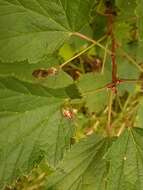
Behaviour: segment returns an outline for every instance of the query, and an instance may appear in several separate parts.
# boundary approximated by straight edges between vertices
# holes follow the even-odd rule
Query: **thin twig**
[[[118,92],[116,95],[119,106],[122,111],[123,109],[123,108]]]
[[[106,44],[105,48],[106,48],[103,59],[102,69],[101,70],[101,74],[105,73],[104,72],[105,64],[107,56],[107,52],[109,39],[108,37]]]
[[[66,61],[62,64],[60,65],[60,69],[64,67],[64,66],[78,57],[83,54],[96,45],[95,43],[93,44],[92,44],[77,54]],[[106,36],[104,36],[97,41],[100,42],[106,38]]]
[[[126,102],[125,102],[121,113],[119,113],[118,117],[112,124],[113,126],[119,123],[122,118],[123,120],[123,116],[124,118],[126,114],[129,114],[127,113],[129,108],[130,111],[131,109],[130,113],[135,111],[133,110],[136,110],[136,106],[130,105],[131,97],[132,99],[132,94],[130,94],[127,99]]]
[[[138,68],[140,72],[143,72],[143,69],[132,57],[120,47],[121,51],[122,51],[123,55],[124,56],[133,64]]]
[[[103,86],[103,87],[92,90],[89,90],[82,94],[84,97],[86,95],[95,93],[100,92],[108,88],[106,87],[108,86]]]
[[[123,82],[132,83],[143,83],[143,80],[133,79],[119,79]]]
[[[80,37],[80,38],[88,41],[93,43],[94,44],[107,51],[107,53],[111,54],[112,52],[108,49],[106,49],[103,45],[98,42],[100,41],[96,41],[91,38],[88,37],[78,32],[76,32],[71,35],[74,35]]]
[[[110,137],[111,133],[111,124],[112,110],[113,96],[113,92],[114,91],[110,90],[109,97],[108,109],[108,113],[107,124],[107,133]]]
[[[119,130],[117,134],[117,137],[119,137],[122,133],[125,128],[125,123],[123,123]]]

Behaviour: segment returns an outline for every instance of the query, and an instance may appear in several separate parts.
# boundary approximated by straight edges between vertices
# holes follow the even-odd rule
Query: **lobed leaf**
[[[64,161],[60,165],[57,169],[57,171],[52,175],[48,177],[46,186],[45,187],[46,190],[62,190],[60,189],[69,190],[90,190],[105,189],[106,184],[106,180],[103,180],[106,174],[107,170],[105,161],[103,158],[104,155],[108,149],[110,145],[108,139],[105,139],[97,135],[93,135],[88,138],[83,140],[74,146],[69,154],[66,156]]]
[[[65,151],[69,149],[70,145],[70,138],[72,137],[74,130],[72,121],[64,118],[62,114],[61,107],[64,102],[65,98],[69,97],[66,93],[66,91],[60,90],[55,90],[46,88],[40,85],[20,81],[16,79],[8,77],[0,77],[0,144],[0,189],[2,189],[7,183],[11,183],[13,179],[28,172],[34,165],[38,163],[44,158],[48,159],[49,164],[54,167],[62,158]]]
[[[63,88],[73,84],[73,81],[71,77],[67,74],[61,70],[58,70],[57,74],[54,75],[56,76],[47,76],[43,78],[34,77],[32,73],[36,70],[41,69],[46,69],[51,68],[53,67],[58,68],[59,64],[57,59],[52,57],[52,56],[47,57],[49,58],[44,58],[44,59],[37,63],[29,64],[29,62],[27,61],[19,62],[15,62],[11,63],[9,62],[3,63],[5,62],[0,62],[0,76],[11,76],[16,78],[20,80],[29,82],[38,83],[46,87],[55,89],[59,88]]]
[[[92,73],[86,74],[82,76],[81,77],[78,82],[77,85],[78,86],[80,91],[83,96],[84,101],[85,99],[86,104],[90,111],[93,111],[98,112],[102,110],[104,108],[108,101],[108,93],[106,88],[98,91],[98,89],[103,87],[109,83],[111,82],[111,77],[109,72],[108,71],[103,74],[97,73]]]
[[[28,59],[31,62],[38,62],[45,54],[52,53],[60,47],[66,40],[70,38],[72,32],[79,31],[86,25],[88,24],[89,18],[89,13],[93,3],[94,3],[94,0],[84,0],[86,1],[76,0],[72,1],[66,0],[33,0],[29,1],[25,0],[0,0],[0,26],[1,24],[0,33],[0,58],[1,60],[13,62],[14,61],[20,61]]]
[[[124,190],[128,189],[131,190],[141,190],[143,187],[143,136],[143,130],[138,128],[133,128],[135,129],[126,129],[122,135],[114,142],[105,158],[109,161],[109,163],[110,167],[109,167],[107,179],[107,190],[115,190],[113,189]]]
[[[126,129],[122,135],[116,139],[111,140],[94,135],[84,140],[77,144],[72,148],[70,153],[66,156],[64,162],[60,164],[60,165],[56,172],[47,178],[47,183],[45,187],[46,190],[62,190],[60,189],[69,190],[116,190],[114,189],[123,190],[127,189],[132,190],[142,190],[143,186],[143,130],[138,128],[132,129]]]

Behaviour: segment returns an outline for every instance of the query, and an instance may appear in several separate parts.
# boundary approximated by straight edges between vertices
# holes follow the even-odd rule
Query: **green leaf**
[[[137,22],[138,26],[139,34],[141,41],[143,38],[143,21],[142,23],[143,13],[142,9],[143,5],[143,0],[136,0],[137,2],[137,4],[136,15],[138,19]]]
[[[53,66],[53,67],[58,65],[57,59],[54,58],[50,56],[46,58],[43,58],[41,61],[34,64],[30,64],[28,61],[18,62],[12,62],[14,63],[8,62],[1,62],[0,60],[0,75],[3,76],[12,76],[16,78],[24,81],[28,81],[29,82],[34,81],[35,78],[32,75],[33,71],[41,68],[45,68],[45,69],[49,68]]]
[[[34,165],[38,163],[45,157],[51,165],[51,166],[55,166],[62,158],[65,151],[69,149],[70,145],[70,139],[73,134],[74,130],[72,121],[67,119],[63,117],[61,107],[64,102],[65,98],[69,98],[63,90],[55,90],[46,88],[40,85],[20,81],[16,79],[12,78],[0,77],[0,144],[0,190],[7,183],[9,183],[18,176],[22,175],[30,170]]]
[[[0,0],[0,55],[0,59],[7,61],[21,61],[27,59],[31,62],[37,62],[40,58],[49,53],[52,53],[62,45],[66,40],[70,38],[72,32],[79,31],[86,25],[88,24],[90,10],[95,0],[85,0],[87,1],[77,0],[72,1],[66,0],[35,0],[28,1],[26,0]]]
[[[103,87],[109,83],[111,82],[111,75],[109,72],[105,72],[103,75],[98,73],[89,73],[82,76],[81,77],[78,82],[77,85],[78,86],[81,93],[82,94],[87,106],[91,112],[92,111],[98,112],[102,110],[108,102],[108,95],[107,90],[106,88],[101,90],[97,91],[98,89]]]
[[[142,190],[143,188],[143,130],[138,128],[132,129],[126,129],[117,139],[111,140],[102,138],[94,135],[84,140],[77,144],[72,148],[70,153],[66,156],[64,161],[59,166],[54,174],[47,178],[47,182],[45,188],[47,190],[62,190],[60,189],[69,190],[117,190]]]
[[[138,128],[133,128],[135,129],[126,129],[124,133],[114,142],[105,158],[109,161],[109,163],[110,167],[109,167],[107,179],[107,186],[106,190],[116,190],[114,189],[123,190],[142,190],[143,188],[143,137],[143,130]]]
[[[118,77],[121,79],[135,79],[137,80],[139,78],[140,72],[138,68],[134,65],[133,64],[128,62],[126,59],[118,57],[117,59],[118,69]],[[124,82],[126,83],[121,83],[119,86],[119,90],[121,94],[126,91],[128,91],[130,93],[135,93],[136,87],[137,86],[136,83]]]
[[[138,41],[134,42],[127,44],[124,46],[124,50],[135,60],[136,60],[136,61],[139,65],[143,60],[143,52],[142,54],[143,45],[141,41]]]
[[[69,43],[66,43],[60,48],[59,53],[59,54],[63,59],[65,61],[69,60],[70,58],[74,56],[75,52],[74,50]]]
[[[127,43],[129,40],[129,34],[130,28],[129,24],[122,22],[115,22],[115,37],[122,45],[123,47],[123,44]]]
[[[128,22],[130,20],[130,16],[131,17],[135,16],[135,11],[137,4],[138,3],[134,0],[125,0],[127,1],[121,0],[116,0],[116,5],[119,9],[120,10],[119,19],[127,19]]]
[[[137,112],[135,125],[138,127],[143,128],[143,99],[141,99],[141,101],[139,103]]]
[[[62,88],[67,87],[67,86],[72,84],[73,82],[72,78],[67,74],[61,70],[59,70],[57,74],[54,76],[48,76],[42,79],[36,78],[32,75],[33,71],[43,68],[43,69],[47,69],[53,67],[53,66],[58,67],[58,63],[57,59],[53,58],[54,57],[50,57],[45,59],[44,59],[37,63],[33,64],[29,64],[29,62],[27,61],[20,62],[8,63],[0,62],[0,76],[12,76],[23,81],[25,81],[37,83],[41,84],[50,88]]]
[[[96,135],[93,135],[88,138],[83,140],[74,146],[64,159],[63,163],[61,163],[56,172],[52,175],[48,177],[45,187],[46,190],[98,190],[105,189],[106,183],[104,179],[107,171],[105,160],[104,161],[103,157],[105,153],[108,149],[110,145],[109,141],[108,140]]]

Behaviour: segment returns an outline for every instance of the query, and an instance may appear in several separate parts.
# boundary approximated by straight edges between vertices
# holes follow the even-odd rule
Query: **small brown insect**
[[[55,76],[58,72],[58,70],[56,68],[52,67],[51,68],[45,69],[41,68],[41,69],[34,70],[32,74],[34,77],[40,79],[45,78],[49,76]]]

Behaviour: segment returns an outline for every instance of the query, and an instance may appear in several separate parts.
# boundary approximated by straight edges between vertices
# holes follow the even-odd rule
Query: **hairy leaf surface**
[[[104,86],[111,82],[111,78],[110,73],[106,72],[104,74],[94,73],[86,74],[81,77],[78,82],[78,86],[81,93],[82,94],[85,101],[90,111],[94,111],[96,112],[100,111],[104,108],[108,101],[108,93],[106,87],[105,89],[101,89],[99,88],[104,88]],[[99,89],[101,90],[98,90]]]
[[[117,141],[114,142],[109,151],[106,157],[107,160],[109,161],[110,165],[107,178],[107,189],[105,190],[116,190],[114,189],[123,190],[128,190],[126,189],[133,190],[142,190],[143,186],[143,130],[138,128],[133,128],[135,129],[126,129],[124,133],[119,137]]]
[[[45,70],[53,67],[58,68],[58,64],[57,60],[51,57],[51,59],[49,56],[49,58],[41,60],[40,62],[32,64],[28,64],[30,63],[28,61],[18,62],[8,63],[10,62],[4,63],[5,62],[0,62],[0,75],[3,76],[11,76],[21,80],[30,82],[37,83],[41,84],[49,88],[62,88],[67,87],[67,86],[72,84],[73,82],[72,78],[67,74],[61,70],[58,70],[57,74],[56,74],[52,76],[47,76],[42,78],[38,78],[38,75],[37,77],[32,74],[33,72],[38,70],[41,69]]]
[[[76,0],[72,1],[66,0],[33,0],[29,1],[25,0],[0,0],[0,55],[0,59],[7,61],[18,61],[28,59],[29,61],[36,62],[44,55],[47,55],[48,53],[52,53],[57,49],[70,37],[72,32],[81,30],[88,22],[89,18],[89,14],[93,1],[94,0],[84,0],[86,1]]]
[[[45,157],[51,165],[51,166],[55,166],[58,162],[63,156],[64,152],[69,148],[70,144],[70,139],[73,133],[74,129],[72,125],[72,121],[67,119],[63,117],[61,107],[63,103],[65,98],[69,96],[65,92],[61,91],[52,90],[35,84],[25,83],[13,78],[0,77],[0,82],[0,147],[0,187],[2,188],[5,183],[10,182],[18,176],[23,173],[28,172],[31,168]]]
[[[108,139],[102,139],[97,136],[93,136],[88,138],[81,142],[76,145],[67,156],[64,161],[53,175],[47,179],[47,184],[45,188],[47,190],[62,190],[60,189],[69,190],[116,190],[114,189],[123,190],[128,190],[126,189],[135,190],[142,190],[143,186],[143,130],[138,128],[133,129],[126,129],[121,136],[109,143]]]
[[[105,189],[106,183],[104,179],[107,171],[105,159],[104,161],[103,157],[104,155],[108,149],[110,145],[108,139],[105,139],[97,135],[94,135],[80,142],[73,147],[70,153],[66,156],[64,162],[58,167],[57,172],[50,177],[49,178],[47,182],[46,190],[62,190],[60,189],[69,190],[96,190]]]

